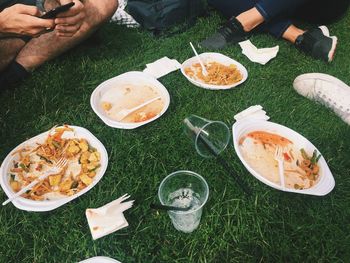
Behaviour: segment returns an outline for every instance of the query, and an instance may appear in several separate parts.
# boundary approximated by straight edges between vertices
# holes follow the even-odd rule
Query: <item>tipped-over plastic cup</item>
[[[226,148],[229,143],[231,135],[228,126],[224,123],[220,121],[214,121],[203,118],[196,115],[191,115],[184,119],[184,129],[186,134],[191,138],[194,143],[197,153],[203,157],[208,158],[215,157],[213,150],[217,156]],[[207,148],[209,147],[202,142],[204,141],[211,144],[211,151]]]
[[[167,211],[170,217],[173,225],[176,229],[185,233],[192,233],[199,225],[201,218],[203,207],[208,200],[209,192],[209,188],[207,183],[203,177],[198,174],[191,171],[182,170],[170,174],[164,178],[159,187],[158,194],[159,199],[162,205],[174,206],[178,207],[189,208],[188,211]]]

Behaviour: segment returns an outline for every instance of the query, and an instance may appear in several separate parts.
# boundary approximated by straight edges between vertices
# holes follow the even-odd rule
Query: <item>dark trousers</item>
[[[22,4],[35,6],[36,4],[36,0],[0,0],[0,11],[6,8],[16,4]]]
[[[349,5],[350,0],[332,0],[334,1],[326,0],[209,0],[208,3],[222,13],[225,17],[229,18],[233,16],[237,16],[241,13],[255,7],[264,18],[265,22],[257,29],[268,32],[277,37],[281,37],[287,28],[292,24],[292,20],[296,19],[311,23],[322,24],[326,24],[332,22],[345,13]]]

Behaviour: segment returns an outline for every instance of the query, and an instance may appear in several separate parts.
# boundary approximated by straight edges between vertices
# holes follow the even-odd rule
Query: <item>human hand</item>
[[[14,5],[9,7],[0,12],[0,36],[15,36],[24,35],[34,37],[36,37],[45,32],[49,29],[53,29],[55,26],[54,19],[42,19],[38,17],[41,13],[37,7],[19,4]]]
[[[65,37],[70,37],[74,35],[80,28],[82,24],[85,17],[85,10],[84,6],[82,2],[78,0],[60,0],[60,4],[63,5],[74,1],[75,5],[67,11],[63,13],[59,14],[55,20],[56,26],[56,31],[58,35],[58,36]]]

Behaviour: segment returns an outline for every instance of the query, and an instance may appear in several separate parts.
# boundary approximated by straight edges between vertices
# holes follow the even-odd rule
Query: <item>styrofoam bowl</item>
[[[190,77],[185,74],[185,68],[191,67],[193,65],[199,63],[197,57],[195,56],[187,60],[182,64],[181,69],[182,74],[186,77],[188,81],[197,86],[205,89],[216,90],[221,90],[230,89],[235,87],[241,84],[248,78],[248,74],[247,70],[242,64],[231,58],[222,54],[218,53],[213,53],[207,52],[209,53],[206,53],[198,54],[205,65],[208,62],[214,62],[214,61],[224,65],[228,66],[232,64],[236,65],[237,69],[240,71],[243,76],[242,80],[238,82],[234,83],[230,85],[214,85],[205,83],[200,81],[201,80],[194,79]]]
[[[303,148],[308,152],[312,152],[316,149],[320,154],[320,151],[307,139],[298,133],[291,129],[282,125],[268,121],[251,119],[236,122],[232,127],[234,148],[239,158],[248,171],[256,178],[265,184],[273,188],[283,191],[283,189],[280,185],[273,183],[257,172],[247,163],[243,156],[239,145],[239,141],[242,136],[247,134],[247,133],[259,130],[277,134],[282,136],[292,141],[295,146],[300,149]],[[321,196],[325,195],[332,191],[335,185],[335,181],[331,172],[323,156],[322,155],[318,162],[320,169],[320,177],[317,183],[308,189],[299,190],[287,188],[284,191],[297,193]]]
[[[158,80],[151,76],[143,72],[135,71],[130,71],[132,72],[127,72],[105,81],[98,86],[93,92],[90,99],[90,103],[93,110],[104,123],[109,126],[114,128],[125,129],[134,129],[138,127],[142,126],[156,120],[164,114],[168,108],[170,103],[170,96],[166,88]],[[156,88],[162,99],[164,103],[164,106],[162,110],[159,114],[148,120],[142,122],[132,123],[119,122],[114,120],[108,116],[101,106],[101,99],[105,93],[111,88],[122,87],[127,84],[144,85],[149,85]]]
[[[80,263],[121,263],[121,262],[111,258],[102,256],[95,256],[97,257],[93,257],[79,262]]]
[[[22,210],[40,212],[49,211],[57,208],[63,205],[84,194],[95,186],[102,178],[108,166],[108,154],[103,144],[90,132],[86,129],[78,126],[68,126],[74,129],[74,132],[65,132],[63,136],[65,138],[83,138],[87,140],[91,146],[97,149],[101,156],[100,163],[101,165],[98,169],[92,183],[85,188],[73,195],[53,200],[36,201],[24,198],[19,196],[14,200],[12,202],[16,207]],[[10,198],[14,193],[9,183],[8,175],[8,171],[12,168],[13,162],[18,156],[12,154],[16,151],[26,146],[34,145],[36,142],[43,143],[49,134],[49,130],[36,136],[20,144],[9,153],[2,163],[0,170],[0,184],[6,195]]]

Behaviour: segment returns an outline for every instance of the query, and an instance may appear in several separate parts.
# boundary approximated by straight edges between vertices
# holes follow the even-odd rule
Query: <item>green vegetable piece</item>
[[[71,187],[71,189],[77,188],[79,183],[76,181],[74,181]]]
[[[49,163],[52,164],[52,161],[51,161],[45,157],[39,154],[37,154],[40,158],[40,159],[44,160]]]
[[[59,143],[54,140],[53,139],[52,144],[53,144],[55,148],[61,148],[61,145]]]
[[[311,164],[316,164],[317,152],[317,150],[315,150],[314,149],[313,154],[310,161],[311,161]]]
[[[94,171],[100,167],[101,165],[102,164],[98,164],[94,169],[88,170],[90,172]]]
[[[320,154],[319,154],[316,159],[315,162],[315,163],[319,163],[318,162],[322,155]]]
[[[29,170],[27,166],[25,166],[22,162],[19,166],[21,167],[19,168],[22,168],[25,172],[29,172]]]
[[[304,159],[310,160],[310,158],[304,149],[302,149],[304,148],[300,149],[302,156]]]

